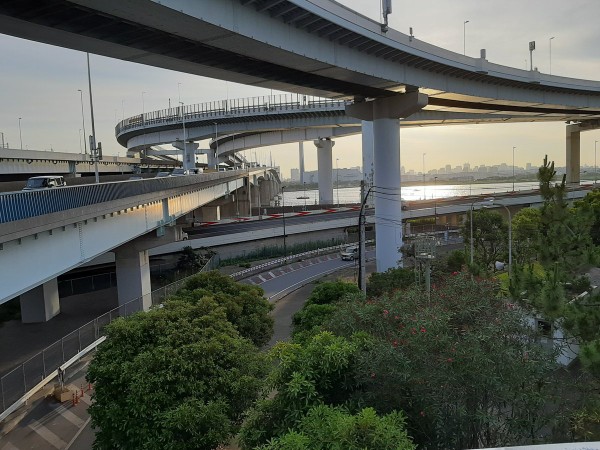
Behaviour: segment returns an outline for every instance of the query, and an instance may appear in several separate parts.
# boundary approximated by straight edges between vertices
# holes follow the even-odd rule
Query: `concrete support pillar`
[[[271,184],[269,179],[262,179],[258,187],[259,201],[257,204],[261,206],[261,207],[269,205],[271,197]]]
[[[304,183],[305,181],[305,175],[304,154],[304,149],[303,142],[299,142],[299,161],[300,183]]]
[[[580,181],[580,134],[581,128],[577,125],[566,125],[566,184],[574,184],[578,185]]]
[[[148,310],[152,305],[151,296],[150,267],[148,250],[141,250],[134,245],[130,244],[125,244],[115,250],[115,257],[118,295],[118,301],[120,306],[141,297],[144,310]]]
[[[46,322],[55,316],[60,313],[60,303],[58,289],[57,279],[55,278],[20,295],[21,317],[23,323],[35,323]]]
[[[323,139],[315,140],[314,143],[317,148],[318,176],[319,196],[319,204],[333,204],[333,176],[332,153],[332,148],[335,143],[328,138]]]
[[[400,163],[400,141],[399,137],[400,129],[399,120],[392,118],[380,118],[373,121],[373,128],[375,140],[374,165],[374,184],[378,194],[373,196],[376,214],[376,239],[385,245],[376,245],[376,252],[377,270],[381,272],[393,267],[402,266],[402,255],[398,250],[402,245],[402,227],[401,192],[400,184],[401,180]]]
[[[179,141],[171,144],[182,151],[182,164],[184,169],[188,170],[192,169],[196,167],[195,156],[197,150],[199,146],[199,144],[192,142],[186,142],[184,147],[183,142]]]
[[[402,267],[402,256],[399,249],[402,244],[402,218],[401,199],[400,142],[399,135],[400,129],[399,118],[405,118],[422,109],[427,103],[427,96],[416,92],[412,92],[392,97],[382,98],[367,102],[353,104],[346,108],[346,115],[373,122],[374,162],[374,189],[379,194],[375,196],[376,263],[378,272],[383,272],[390,268]]]
[[[374,164],[373,160],[374,146],[373,122],[367,121],[362,121],[362,176],[364,184],[364,190],[363,194],[365,194],[372,185],[373,187],[374,171]],[[368,207],[373,207],[373,196],[370,196],[367,202]]]

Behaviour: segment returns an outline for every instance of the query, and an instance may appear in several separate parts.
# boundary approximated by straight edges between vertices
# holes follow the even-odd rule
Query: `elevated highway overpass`
[[[579,135],[581,131],[598,127],[600,116],[600,82],[575,79],[507,67],[490,62],[483,50],[479,58],[472,58],[437,47],[383,26],[335,2],[327,0],[205,0],[198,2],[135,0],[124,2],[116,0],[55,0],[51,2],[13,1],[0,4],[0,29],[7,34],[139,63],[251,85],[331,98],[355,100],[345,107],[347,115],[362,120],[363,147],[373,148],[374,185],[394,192],[399,190],[400,170],[399,119],[407,119],[421,110],[481,114],[504,114],[546,117],[572,122],[567,129],[567,155],[568,181],[576,183],[579,176]],[[401,223],[402,213],[398,202],[379,197],[374,201],[378,213],[390,223]],[[377,270],[383,270],[396,265],[397,255],[387,247],[377,245]],[[377,227],[378,235],[384,242],[399,244],[402,240],[401,226]],[[331,141],[324,140],[320,150],[330,155]]]
[[[59,311],[56,277],[108,251],[114,251],[116,256],[119,299],[121,303],[150,294],[148,250],[163,243],[181,239],[181,228],[187,214],[215,200],[228,195],[245,186],[257,186],[259,181],[277,182],[268,168],[247,170],[86,185],[34,191],[0,194],[0,267],[0,304],[21,294],[22,314],[24,321],[39,321],[48,320]]]

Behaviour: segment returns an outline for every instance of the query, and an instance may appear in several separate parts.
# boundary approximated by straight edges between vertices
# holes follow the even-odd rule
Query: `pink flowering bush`
[[[527,442],[536,444],[540,435],[537,431],[550,424],[553,418],[561,420],[555,409],[544,407],[552,397],[551,380],[555,369],[554,354],[535,343],[535,331],[524,323],[523,317],[518,310],[507,308],[505,301],[497,296],[498,284],[493,281],[482,279],[473,280],[467,274],[455,273],[439,281],[429,300],[421,288],[415,287],[367,302],[356,299],[339,305],[328,327],[339,336],[351,336],[360,331],[373,337],[372,348],[363,373],[365,386],[359,397],[361,402],[374,408],[381,413],[397,410],[406,411],[409,433],[418,445],[428,448],[464,448],[491,447]]]

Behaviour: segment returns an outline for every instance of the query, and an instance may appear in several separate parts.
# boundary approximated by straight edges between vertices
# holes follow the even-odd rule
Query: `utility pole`
[[[362,201],[359,216],[359,281],[359,289],[366,295],[366,252],[365,248],[366,234],[365,228],[366,222],[366,218],[364,212],[368,197],[373,187],[372,185],[367,191]],[[364,190],[364,179],[361,183],[361,190]]]

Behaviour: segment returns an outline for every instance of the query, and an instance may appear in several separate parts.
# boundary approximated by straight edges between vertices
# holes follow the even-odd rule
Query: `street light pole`
[[[596,155],[597,145],[598,141],[596,139],[594,147],[594,185],[596,184],[597,176],[597,162]]]
[[[1,132],[0,133],[2,137],[2,147],[0,148],[5,148],[4,138],[4,134],[5,133]]]
[[[359,288],[366,296],[366,265],[365,234],[365,226],[366,218],[364,213],[364,209],[369,195],[374,186],[370,186],[363,198],[359,215]],[[364,180],[360,182],[364,191]]]
[[[141,94],[142,98],[142,116],[143,136],[143,153],[145,158],[147,152],[146,147],[146,135],[145,130],[146,132],[145,123],[145,100],[144,95],[147,93],[143,90]]]
[[[187,168],[185,163],[186,157],[186,136],[185,119],[184,104],[183,102],[179,102],[181,109],[181,113],[183,128],[183,150],[182,163],[182,167],[184,167],[184,169],[189,169]]]
[[[339,158],[336,158],[336,188],[337,200],[337,204],[338,208],[340,207],[339,194],[339,165],[338,167]]]
[[[426,153],[423,153],[422,156],[422,162],[423,168],[422,172],[423,184],[423,200],[426,200],[425,189],[425,157]]]
[[[437,181],[438,177],[436,175],[434,178],[434,191],[433,195],[434,201],[434,224],[436,227],[437,223],[437,195],[436,197]]]
[[[88,84],[89,88],[90,107],[91,117],[92,136],[92,140],[90,143],[90,153],[93,157],[95,170],[95,183],[99,184],[98,158],[99,158],[98,149],[98,145],[96,140],[95,129],[94,113],[93,108],[93,101],[91,81],[91,75],[89,53],[86,53],[87,57]]]
[[[20,116],[18,119],[19,128],[20,144],[20,149],[23,150],[22,138],[21,123],[22,118]]]
[[[466,55],[466,24],[469,23],[469,20],[465,20],[463,24],[463,55]]]
[[[286,234],[285,212],[285,187],[287,186],[281,186],[282,196],[282,202],[283,212],[282,216],[283,222],[283,235],[284,255],[284,261],[287,257]]]
[[[512,192],[515,192],[515,167],[514,156],[515,146],[513,146],[512,149],[512,165],[513,179],[512,188]]]
[[[83,96],[82,91],[83,90],[80,89],[76,90],[80,92],[81,111],[82,117],[82,123],[84,139],[84,154],[87,155],[87,145],[85,137],[86,136],[85,125],[84,107],[83,102]]]
[[[552,72],[552,40],[556,37],[552,37],[550,38],[549,39],[549,73],[551,76]]]
[[[473,207],[475,202],[474,201],[471,205],[470,210],[470,263],[472,267],[474,263],[474,258],[473,253],[474,253],[473,232]]]

